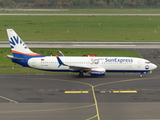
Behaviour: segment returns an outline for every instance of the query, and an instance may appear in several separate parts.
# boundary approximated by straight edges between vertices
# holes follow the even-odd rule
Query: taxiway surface
[[[37,120],[48,120],[52,119],[61,120],[123,120],[153,120],[160,118],[159,110],[160,112],[160,79],[159,68],[160,59],[159,57],[160,53],[160,49],[129,49],[138,52],[145,58],[156,64],[158,67],[152,74],[147,74],[140,78],[138,74],[133,74],[127,73],[123,74],[119,73],[110,73],[105,76],[101,77],[93,77],[89,75],[85,75],[83,78],[79,78],[77,74],[73,73],[33,74],[1,74],[0,79],[0,119],[9,120],[20,120],[24,119]]]

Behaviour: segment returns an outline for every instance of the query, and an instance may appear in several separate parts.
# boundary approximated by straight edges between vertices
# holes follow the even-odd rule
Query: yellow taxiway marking
[[[101,93],[106,93],[106,91],[101,91]]]
[[[65,93],[89,93],[89,91],[65,91]]]
[[[160,76],[155,76],[151,77],[145,78],[140,78],[130,79],[117,81],[109,82],[98,84],[93,87],[98,87],[99,86],[111,84],[120,83],[128,82],[135,81],[140,81],[145,80],[152,79],[160,77]]]
[[[113,93],[137,93],[137,91],[113,91]]]

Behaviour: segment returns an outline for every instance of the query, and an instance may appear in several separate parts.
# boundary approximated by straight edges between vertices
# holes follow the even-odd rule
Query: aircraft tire
[[[83,77],[84,73],[83,75],[83,72],[79,72],[79,77]]]
[[[142,74],[139,75],[142,79],[143,75]]]

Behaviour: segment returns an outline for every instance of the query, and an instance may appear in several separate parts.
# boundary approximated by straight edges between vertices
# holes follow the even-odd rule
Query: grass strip
[[[62,41],[69,42],[124,42],[160,42],[159,36],[160,28],[160,16],[44,16],[0,16],[0,24],[1,22],[0,34],[1,36],[0,41],[8,41],[8,39],[6,33],[6,29],[11,28],[15,30],[21,38],[25,41],[39,41],[64,42]]]

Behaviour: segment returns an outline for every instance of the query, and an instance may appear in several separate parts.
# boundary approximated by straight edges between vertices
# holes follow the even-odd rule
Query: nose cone
[[[157,65],[153,64],[152,65],[152,69],[156,69],[157,67]]]

